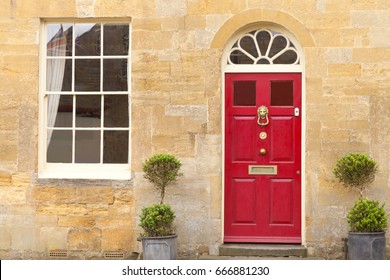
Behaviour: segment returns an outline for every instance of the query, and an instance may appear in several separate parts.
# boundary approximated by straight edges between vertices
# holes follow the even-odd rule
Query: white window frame
[[[95,18],[93,19],[46,19],[41,21],[40,37],[39,86],[39,116],[38,139],[38,178],[47,179],[45,178],[60,179],[98,179],[121,180],[127,180],[131,179],[131,18],[102,19]],[[121,58],[126,57],[128,61],[127,66],[127,76],[128,88],[127,92],[119,92],[114,94],[123,94],[128,96],[129,104],[129,127],[122,129],[129,132],[128,151],[128,163],[123,164],[85,163],[50,163],[46,162],[46,157],[47,147],[46,143],[47,139],[47,107],[48,93],[46,90],[46,57],[47,59],[46,44],[47,41],[46,34],[47,25],[52,23],[71,23],[76,24],[81,23],[110,24],[108,23],[129,24],[129,50],[127,56],[121,56]],[[80,94],[72,90],[71,92],[61,92],[61,94],[68,95]],[[95,94],[103,96],[104,92],[101,90]],[[100,151],[102,154],[103,145],[100,145]],[[72,60],[75,60],[75,53],[73,52]],[[103,53],[99,57],[103,59]],[[109,56],[109,58],[115,58],[115,56]],[[101,79],[104,72],[101,72]],[[121,130],[119,127],[114,130]],[[102,127],[99,131],[103,131]]]

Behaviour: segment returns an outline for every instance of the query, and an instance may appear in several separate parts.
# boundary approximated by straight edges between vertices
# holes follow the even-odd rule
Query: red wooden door
[[[301,243],[301,73],[295,73],[239,74],[234,73],[225,75],[225,203],[224,242],[291,243]],[[268,115],[259,116],[258,109],[264,105],[268,111]]]

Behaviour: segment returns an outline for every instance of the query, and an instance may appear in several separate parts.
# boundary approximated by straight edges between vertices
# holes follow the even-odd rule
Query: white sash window
[[[42,34],[40,76],[39,178],[73,178],[96,179],[130,179],[130,30],[130,22],[54,22],[45,22]]]

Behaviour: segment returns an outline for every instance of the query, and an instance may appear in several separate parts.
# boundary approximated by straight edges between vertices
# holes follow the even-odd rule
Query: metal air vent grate
[[[104,258],[107,259],[124,259],[125,255],[123,252],[105,252],[104,254]]]
[[[49,257],[52,258],[56,258],[56,259],[58,258],[63,259],[68,258],[68,252],[66,251],[50,251],[49,253]]]

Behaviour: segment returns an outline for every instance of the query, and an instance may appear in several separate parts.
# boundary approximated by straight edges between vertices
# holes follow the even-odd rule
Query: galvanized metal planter
[[[386,243],[385,232],[367,232],[363,233],[357,232],[348,232],[348,259],[353,260],[386,260]]]
[[[142,240],[143,258],[145,260],[177,260],[177,235],[170,235],[172,236],[152,237],[142,237],[141,240]]]

